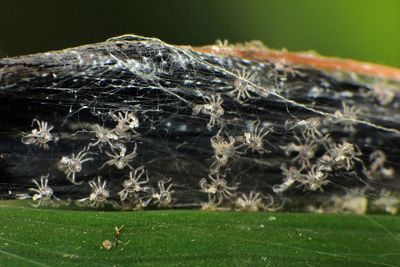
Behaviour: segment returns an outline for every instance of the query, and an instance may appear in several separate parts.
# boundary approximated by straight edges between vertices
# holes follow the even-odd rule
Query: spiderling
[[[288,120],[286,121],[284,126],[286,130],[293,130],[297,128],[301,130],[303,135],[312,137],[314,139],[318,137],[320,138],[323,136],[320,132],[319,129],[321,125],[321,119],[318,117],[313,117],[303,120]]]
[[[318,190],[323,191],[322,187],[328,184],[329,182],[328,178],[329,172],[332,170],[328,167],[323,165],[319,165],[315,164],[316,165],[311,166],[311,168],[308,172],[304,177],[304,181],[303,184],[312,191],[314,191]]]
[[[219,172],[220,168],[226,166],[228,163],[229,159],[231,159],[237,152],[238,154],[237,149],[242,146],[241,145],[237,146],[235,146],[235,139],[233,136],[229,136],[226,138],[221,135],[221,134],[222,128],[215,136],[211,137],[211,147],[212,147],[214,151],[214,155],[215,159],[210,168],[211,172]]]
[[[195,105],[193,107],[193,115],[196,115],[200,113],[200,112],[205,115],[209,115],[210,119],[207,125],[207,129],[211,130],[218,121],[220,117],[224,114],[224,110],[222,106],[223,102],[223,100],[220,94],[212,94],[209,96],[205,96],[204,98],[206,103],[205,104]]]
[[[110,195],[109,191],[106,187],[107,182],[105,179],[102,183],[100,175],[99,177],[98,175],[97,182],[96,184],[95,180],[89,181],[89,185],[91,189],[91,193],[90,193],[89,197],[78,200],[78,202],[85,205],[85,206],[96,207],[101,207],[105,204],[108,199]]]
[[[303,168],[299,169],[293,166],[291,166],[288,168],[286,164],[282,164],[280,168],[284,177],[282,184],[276,185],[273,186],[273,191],[276,193],[281,193],[285,191],[292,186],[295,182],[300,182],[298,183],[304,184],[304,176],[302,173]]]
[[[343,100],[342,105],[342,110],[336,110],[332,118],[330,118],[333,122],[341,124],[344,126],[344,131],[347,132],[354,133],[355,131],[354,125],[358,122],[356,122],[361,111],[357,108],[351,105],[346,104]]]
[[[226,179],[222,177],[221,178],[219,173],[215,173],[215,178],[213,175],[209,175],[208,177],[210,181],[209,183],[206,178],[202,178],[199,183],[200,184],[201,192],[206,193],[211,197],[211,196],[216,195],[219,201],[222,201],[223,199],[227,199],[231,198],[234,194],[233,192],[237,190],[237,185],[233,186],[229,186],[228,187]]]
[[[354,168],[355,160],[363,164],[362,160],[358,157],[362,155],[362,154],[359,148],[350,143],[344,141],[340,144],[335,143],[330,145],[326,154],[322,158],[322,162],[333,167],[345,168],[348,172]]]
[[[257,120],[251,123],[251,130],[244,133],[244,144],[254,152],[259,152],[257,153],[262,154],[266,152],[271,152],[264,148],[264,139],[272,130],[273,132],[273,128],[270,128],[267,130],[263,127],[260,128],[260,122],[261,121]]]
[[[29,190],[34,192],[37,194],[34,194],[32,198],[34,201],[38,199],[49,200],[53,197],[53,191],[48,185],[48,177],[49,175],[45,176],[41,176],[40,179],[40,185],[39,182],[36,180],[32,180],[34,184],[35,184],[37,188],[30,188]]]
[[[98,146],[101,152],[101,149],[104,144],[108,144],[111,147],[113,147],[113,142],[119,140],[119,138],[114,129],[111,130],[103,127],[97,124],[93,127],[97,128],[93,131],[95,134],[95,138],[96,136],[95,142],[89,144],[90,147]]]
[[[82,168],[82,164],[88,161],[92,161],[95,159],[91,158],[90,158],[85,157],[91,153],[89,152],[88,152],[86,147],[80,151],[76,156],[73,152],[70,157],[67,156],[63,156],[60,161],[59,160],[58,166],[67,176],[66,175],[67,180],[76,185],[78,185],[82,184],[82,180],[81,182],[76,182],[76,173],[77,173],[81,172]]]
[[[238,78],[235,79],[234,84],[234,89],[229,93],[232,95],[239,101],[249,99],[253,98],[252,97],[249,92],[254,92],[255,90],[254,86],[248,82],[251,80],[253,76],[250,72],[246,72],[246,70],[242,68],[242,72],[238,71],[237,74]]]
[[[239,193],[239,195],[235,201],[235,210],[251,212],[256,212],[264,209],[265,205],[263,202],[263,195],[259,192],[252,191],[247,195],[243,193]]]
[[[222,204],[223,200],[222,198],[216,198],[215,195],[213,196],[209,196],[209,200],[206,202],[202,202],[201,205],[200,210],[207,211],[225,210],[228,210],[228,208],[221,207],[220,205]]]
[[[139,135],[138,134],[135,129],[139,127],[139,120],[136,115],[132,112],[126,111],[120,111],[118,112],[110,113],[110,117],[116,122],[117,122],[117,126],[115,128],[115,132],[119,137],[128,131],[132,131],[135,135]]]
[[[36,145],[40,148],[47,150],[49,149],[49,145],[47,143],[51,141],[54,141],[53,137],[50,132],[54,127],[48,124],[47,122],[34,119],[32,123],[32,127],[34,123],[36,123],[38,128],[32,129],[30,134],[24,134],[21,139],[22,143],[29,145],[32,144]]]
[[[172,195],[175,191],[170,189],[175,185],[171,182],[166,188],[166,184],[170,182],[172,178],[165,180],[160,180],[158,183],[158,193],[157,191],[153,191],[151,196],[155,203],[159,205],[159,206],[168,207],[173,203]]]
[[[282,59],[275,61],[272,65],[276,78],[280,79],[281,80],[285,80],[290,76],[295,77],[296,75],[300,76],[304,76],[304,74],[302,72],[291,66],[290,67],[290,63],[285,59]]]
[[[29,188],[29,191],[34,192],[34,193],[33,197],[28,194],[18,194],[16,195],[17,199],[24,199],[31,198],[36,204],[32,205],[35,207],[44,206],[46,206],[51,203],[53,199],[57,200],[59,199],[55,197],[53,193],[53,189],[48,186],[48,179],[49,175],[44,176],[43,174],[40,178],[40,183],[38,180],[34,179],[32,181],[36,186],[36,188]]]
[[[385,167],[385,164],[387,160],[386,156],[384,152],[380,150],[376,150],[372,153],[371,153],[369,157],[370,165],[368,169],[364,170],[364,174],[371,180],[377,180],[382,179],[393,178],[395,174],[394,168],[390,167]]]
[[[375,98],[379,103],[379,104],[383,106],[387,106],[391,104],[394,100],[396,96],[396,92],[398,91],[395,87],[385,82],[381,81],[378,81],[373,84],[371,91],[367,92],[367,96],[371,96]]]
[[[296,143],[293,142],[288,144],[285,151],[286,155],[290,155],[292,152],[296,152],[297,154],[298,155],[293,158],[293,161],[297,161],[303,168],[308,167],[310,167],[310,160],[314,158],[315,155],[318,148],[318,143],[313,139],[309,137],[304,137],[304,140],[300,139],[297,135],[293,135],[296,141]]]
[[[400,206],[400,198],[395,196],[394,194],[387,190],[383,189],[379,194],[379,197],[372,202],[372,206],[374,209],[381,210],[385,211],[385,212],[393,215],[397,214],[398,210]]]
[[[141,166],[129,172],[129,179],[124,180],[122,184],[123,188],[118,194],[120,197],[121,201],[123,201],[127,199],[133,199],[138,198],[137,193],[144,191],[146,191],[148,182],[149,182],[149,178],[147,173],[143,166]]]
[[[129,163],[131,160],[137,156],[136,149],[137,151],[137,143],[135,143],[134,146],[134,150],[130,154],[126,154],[126,148],[121,143],[117,146],[116,146],[119,150],[119,154],[114,147],[111,147],[111,149],[112,153],[111,153],[107,151],[104,153],[109,156],[111,159],[105,162],[101,167],[102,168],[107,165],[111,166],[114,165],[119,169],[121,170],[127,167],[131,169],[133,169],[133,168]]]

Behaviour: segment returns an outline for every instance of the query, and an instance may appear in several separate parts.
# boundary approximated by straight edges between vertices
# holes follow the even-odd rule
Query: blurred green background
[[[0,4],[1,13],[0,18],[0,57],[12,56],[58,49],[105,40],[110,37],[130,33],[157,37],[170,43],[198,45],[214,43],[216,39],[227,39],[231,42],[242,42],[250,40],[260,40],[272,48],[285,48],[296,51],[314,50],[323,55],[351,58],[400,67],[400,0],[288,0],[284,1],[254,0],[206,0],[198,1],[182,0],[102,1],[66,0],[62,1],[2,0]]]

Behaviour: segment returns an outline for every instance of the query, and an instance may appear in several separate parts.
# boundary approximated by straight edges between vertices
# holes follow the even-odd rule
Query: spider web
[[[353,75],[349,78],[339,73],[327,74],[316,70],[287,65],[281,66],[274,62],[251,61],[236,57],[196,52],[189,47],[172,46],[157,39],[129,35],[110,39],[105,42],[61,51],[0,60],[1,124],[1,144],[2,166],[1,197],[12,198],[32,187],[31,180],[49,174],[49,184],[58,198],[75,200],[88,196],[91,192],[87,182],[99,176],[106,180],[111,199],[117,201],[122,182],[128,177],[129,168],[118,169],[113,166],[100,167],[110,158],[103,152],[111,150],[107,145],[88,147],[95,142],[95,124],[110,130],[117,124],[109,115],[121,112],[131,112],[139,118],[139,126],[136,130],[140,135],[121,141],[130,153],[137,142],[137,155],[130,163],[135,169],[143,165],[148,171],[151,185],[156,189],[158,181],[171,178],[174,185],[174,207],[197,207],[207,200],[207,194],[200,192],[199,181],[210,174],[210,167],[216,159],[210,140],[215,135],[232,136],[237,144],[243,141],[244,133],[254,129],[254,122],[259,121],[262,129],[274,129],[263,140],[267,154],[249,150],[236,151],[224,168],[224,177],[230,186],[238,184],[237,192],[247,193],[255,191],[271,197],[289,209],[308,209],[311,202],[314,208],[325,205],[337,196],[360,196],[378,200],[382,189],[397,193],[399,188],[400,122],[398,84],[394,82],[386,86],[397,88],[390,103],[383,105],[374,89],[375,81]],[[328,183],[316,191],[296,183],[280,195],[273,191],[274,185],[283,184],[282,163],[291,166],[298,164],[293,160],[295,153],[288,153],[288,145],[296,143],[296,137],[305,140],[301,127],[285,128],[285,122],[290,121],[295,124],[310,118],[319,118],[322,123],[319,130],[324,136],[329,135],[331,144],[351,143],[360,148],[361,153],[351,169],[329,171]],[[34,118],[51,123],[56,142],[49,142],[50,150],[21,144],[21,134],[32,131],[31,122]],[[81,151],[86,147],[94,160],[83,164],[77,176],[82,185],[74,185],[67,181],[65,175],[57,166],[61,158]],[[384,166],[394,170],[393,176],[373,179],[364,174],[372,163],[368,157],[379,148],[387,158]],[[212,94],[221,96],[224,115],[217,117],[214,127],[207,127],[211,116],[204,112],[194,113],[196,107],[204,108]],[[320,144],[310,160],[314,166],[329,149]],[[339,116],[345,105],[351,105],[360,110],[356,117]],[[234,94],[240,83],[248,89],[249,97],[240,98]],[[223,200],[225,206],[235,205],[235,197]],[[309,165],[303,173],[312,169]],[[228,50],[232,47],[218,47]]]

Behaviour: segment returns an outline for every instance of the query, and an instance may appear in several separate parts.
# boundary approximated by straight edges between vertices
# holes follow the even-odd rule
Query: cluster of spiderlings
[[[298,184],[312,191],[318,190],[323,191],[323,187],[330,183],[330,178],[339,175],[354,175],[359,177],[363,175],[369,180],[378,179],[386,179],[394,177],[394,169],[390,167],[386,167],[386,157],[383,151],[377,150],[373,151],[369,156],[370,164],[368,168],[362,158],[363,154],[361,150],[358,146],[347,141],[347,137],[342,138],[340,142],[336,142],[328,134],[322,135],[319,128],[321,127],[320,118],[311,118],[304,120],[290,120],[285,122],[285,129],[288,131],[294,131],[293,135],[294,141],[283,147],[286,155],[291,157],[289,168],[285,162],[281,166],[282,173],[284,178],[282,183],[273,187],[274,193],[283,193],[294,185]],[[333,124],[336,122],[343,123],[344,131],[354,134],[353,124],[356,119],[356,109],[347,105],[343,102],[343,111],[336,111],[335,114],[339,114]],[[324,132],[327,132],[327,127],[325,126]],[[296,133],[300,131],[300,136]]]
[[[66,175],[66,180],[75,185],[82,185],[84,181],[75,181],[84,168],[84,163],[95,160],[92,156],[102,153],[110,158],[99,168],[101,169],[107,166],[114,167],[120,170],[129,169],[129,178],[122,182],[122,190],[117,194],[121,200],[118,202],[112,199],[110,191],[107,185],[107,180],[99,176],[89,181],[88,183],[90,190],[89,196],[75,201],[78,206],[97,208],[102,207],[106,204],[112,205],[113,207],[127,209],[139,209],[147,207],[152,202],[160,207],[168,207],[172,205],[174,200],[172,197],[174,184],[170,183],[171,179],[159,179],[156,188],[151,185],[147,170],[142,166],[135,169],[131,163],[137,155],[137,142],[132,140],[140,135],[135,129],[139,127],[139,120],[133,112],[123,111],[125,112],[109,113],[110,118],[116,122],[116,126],[111,129],[103,127],[97,124],[88,126],[89,130],[82,131],[94,134],[95,139],[75,155],[75,152],[68,156],[62,156],[57,163],[57,168]],[[22,199],[29,198],[33,200],[35,207],[49,205],[59,205],[60,200],[53,195],[53,189],[48,185],[49,175],[40,177],[40,183],[34,179],[33,182],[37,188],[31,188],[28,190],[36,193],[32,196],[26,193],[21,194],[17,194],[17,198]],[[23,144],[34,144],[39,146],[40,148],[49,149],[47,142],[54,140],[50,132],[54,127],[49,127],[47,122],[35,120],[39,128],[32,130],[32,133],[23,135],[22,140]],[[127,145],[133,144],[133,151],[127,154]],[[145,175],[145,180],[141,181],[139,180]],[[97,151],[90,151],[95,148],[97,148]]]
[[[383,189],[374,195],[372,188],[357,188],[348,190],[343,194],[337,194],[331,195],[328,199],[321,203],[307,204],[306,210],[316,213],[341,213],[364,214],[370,211],[373,212],[385,213],[393,215],[397,214],[400,204],[400,198],[390,191]]]
[[[312,191],[321,190],[330,182],[329,177],[344,171],[349,173],[354,170],[355,164],[358,161],[364,168],[364,165],[360,157],[362,154],[358,147],[346,141],[340,143],[336,143],[328,135],[322,136],[319,130],[319,124],[314,124],[317,119],[310,119],[294,122],[286,121],[285,126],[292,125],[289,129],[300,131],[300,137],[295,131],[293,134],[294,141],[282,147],[286,155],[291,158],[289,167],[285,164],[280,165],[284,178],[282,183],[273,187],[274,193],[283,193],[295,184],[299,184]],[[312,127],[307,123],[313,123]],[[301,125],[303,127],[296,127]]]
[[[270,195],[266,196],[253,190],[246,194],[242,192],[237,192],[239,183],[235,184],[228,182],[230,169],[229,167],[233,159],[244,155],[249,152],[262,154],[269,151],[264,147],[265,137],[273,130],[272,128],[266,129],[260,126],[260,120],[254,120],[250,125],[249,129],[245,131],[242,136],[235,136],[230,135],[221,127],[216,134],[210,138],[211,147],[214,153],[207,178],[202,178],[199,182],[200,188],[200,192],[207,194],[208,200],[200,205],[202,210],[222,210],[230,208],[243,211],[257,211],[261,210],[272,211],[278,210],[281,206],[276,204],[273,197]]]
[[[173,47],[155,39],[131,37],[137,47],[129,54],[122,50],[129,45],[128,37],[110,40],[101,48],[103,53],[93,52],[88,59],[71,52],[71,56],[89,66],[85,71],[97,70],[93,76],[84,74],[85,79],[93,79],[99,93],[87,89],[77,90],[74,96],[95,96],[93,101],[79,107],[78,111],[87,109],[98,117],[104,116],[109,124],[79,123],[83,130],[74,133],[72,137],[90,136],[91,140],[85,143],[77,142],[72,145],[73,152],[58,158],[57,166],[69,186],[84,188],[86,195],[75,202],[79,205],[89,207],[102,207],[107,204],[124,209],[142,209],[152,204],[161,207],[173,206],[184,199],[176,199],[185,194],[177,185],[188,186],[188,195],[195,190],[202,199],[193,204],[208,210],[228,209],[250,211],[275,211],[283,206],[277,199],[285,198],[292,191],[308,190],[310,194],[317,194],[341,180],[366,182],[394,178],[395,170],[383,151],[367,149],[361,145],[367,138],[354,138],[362,124],[374,129],[396,131],[365,119],[357,104],[347,91],[343,93],[327,89],[335,83],[315,77],[285,61],[261,62],[231,57],[233,46],[223,42],[212,48],[223,56],[217,56],[195,52],[189,49]],[[22,143],[48,149],[58,140],[49,132],[55,128],[46,122],[34,120],[37,127],[22,137]],[[372,88],[363,94],[383,106],[395,105],[397,94],[376,83]],[[38,188],[33,196],[23,195],[37,201],[41,199],[55,201],[45,180],[35,183]],[[347,194],[328,200],[338,210],[354,210],[352,197]],[[381,207],[386,202],[394,203],[392,195],[382,193],[375,207]],[[207,157],[187,156],[185,151],[207,152]],[[161,170],[175,175],[173,183],[159,174]],[[146,129],[137,115],[147,116],[150,126]],[[113,85],[105,91],[99,90],[105,80]],[[326,109],[320,99],[328,99],[334,103]],[[283,115],[285,106],[293,120],[287,120]],[[124,89],[129,89],[133,96],[125,100]],[[206,140],[206,144],[196,145],[195,140]],[[118,101],[108,106],[111,98],[116,97]],[[278,174],[270,179],[270,171]],[[98,172],[90,171],[95,164]],[[291,114],[289,108],[300,112]],[[387,210],[394,211],[393,204]],[[144,133],[157,133],[152,136]],[[91,108],[97,104],[99,109]]]

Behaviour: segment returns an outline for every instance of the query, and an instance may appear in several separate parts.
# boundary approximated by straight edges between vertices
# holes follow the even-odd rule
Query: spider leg
[[[81,163],[81,164],[88,161],[92,161],[95,159],[91,158],[87,158],[79,162]]]
[[[128,163],[126,163],[126,167],[127,165],[131,170],[135,169]]]
[[[102,169],[103,168],[107,165],[113,165],[115,163],[115,159],[112,159],[107,161],[98,169]]]
[[[169,192],[169,190],[171,194],[175,191],[170,191],[170,190],[173,185],[174,187],[174,185],[172,182],[167,188],[167,189],[165,190]]]

